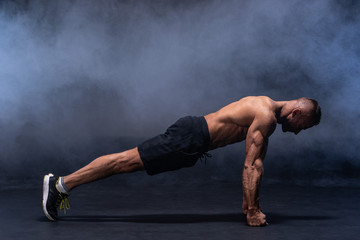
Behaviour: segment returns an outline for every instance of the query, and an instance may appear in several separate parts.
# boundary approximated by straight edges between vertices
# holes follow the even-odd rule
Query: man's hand
[[[265,226],[269,224],[266,221],[266,215],[261,212],[260,210],[256,209],[250,209],[252,210],[247,210],[247,222],[249,226]]]

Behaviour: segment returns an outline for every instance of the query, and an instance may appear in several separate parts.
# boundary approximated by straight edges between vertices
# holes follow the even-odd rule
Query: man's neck
[[[284,117],[286,117],[287,113],[286,114],[288,106],[291,104],[291,101],[276,101],[275,104],[275,113],[277,121],[277,123],[282,123]]]

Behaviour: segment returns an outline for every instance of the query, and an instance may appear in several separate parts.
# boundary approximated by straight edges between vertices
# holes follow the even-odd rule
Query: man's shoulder
[[[256,128],[257,128],[261,131],[264,136],[269,137],[274,131],[276,127],[277,122],[273,105],[273,101],[269,98],[265,97],[260,100],[264,103],[255,111],[257,111],[253,123],[254,123]]]
[[[276,123],[275,110],[275,102],[270,98],[266,96],[258,96],[256,100],[256,105],[254,106],[255,112],[256,110],[256,115],[255,117],[259,118],[260,122],[261,121],[267,122],[266,123],[275,121]]]
[[[250,96],[241,99],[237,102],[235,102],[239,105],[246,105],[251,108],[257,112],[272,112],[274,111],[275,101],[270,98],[271,97],[263,96]]]
[[[250,127],[253,131],[259,130],[264,137],[270,137],[276,128],[276,120],[269,116],[266,116],[262,117],[256,117]]]
[[[240,99],[241,100],[254,100],[258,101],[269,102],[273,101],[270,97],[266,96],[248,96]]]
[[[272,108],[272,106],[273,106],[275,102],[270,97],[266,96],[256,96],[258,97],[254,97],[255,101],[257,101],[259,105],[261,105],[267,108]]]

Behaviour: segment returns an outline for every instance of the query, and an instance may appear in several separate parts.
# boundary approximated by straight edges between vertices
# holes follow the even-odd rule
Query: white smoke
[[[306,96],[318,99],[323,108],[323,120],[319,126],[295,137],[276,132],[270,143],[270,157],[288,151],[282,147],[284,142],[291,142],[295,152],[301,152],[304,147],[326,152],[340,151],[356,166],[360,165],[356,152],[358,148],[359,89],[360,49],[359,18],[353,9],[359,9],[359,5],[350,5],[337,1],[317,1],[311,2],[278,0],[269,2],[259,1],[144,1],[140,2],[111,0],[102,2],[96,1],[24,1],[3,1],[0,5],[0,114],[1,144],[0,162],[4,167],[4,172],[12,172],[24,163],[23,155],[45,156],[50,160],[53,153],[57,155],[53,162],[64,161],[71,166],[72,159],[68,159],[71,149],[84,147],[97,137],[137,136],[143,138],[158,134],[179,117],[185,115],[201,115],[214,111],[230,102],[248,95],[268,95],[275,100],[284,100]],[[36,168],[45,160],[34,159],[24,164]],[[290,159],[295,167],[300,167]]]

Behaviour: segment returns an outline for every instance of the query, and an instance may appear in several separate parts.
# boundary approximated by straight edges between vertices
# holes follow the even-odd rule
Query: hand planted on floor
[[[261,210],[257,209],[253,209],[251,210],[247,210],[247,217],[246,215],[248,225],[251,226],[267,226],[268,224],[266,220],[266,215],[261,212]]]

